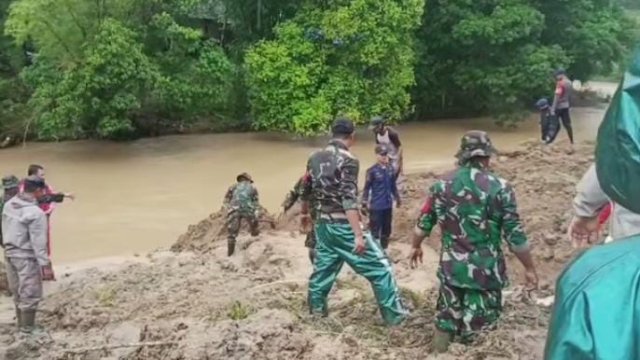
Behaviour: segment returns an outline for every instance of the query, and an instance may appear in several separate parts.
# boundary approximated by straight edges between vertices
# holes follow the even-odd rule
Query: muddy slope
[[[217,213],[190,228],[178,241],[171,252],[152,252],[144,262],[128,265],[116,271],[95,269],[71,277],[54,293],[47,296],[40,317],[54,341],[45,345],[15,341],[13,325],[6,323],[0,324],[0,354],[9,359],[244,359],[270,360],[289,359],[317,360],[330,359],[428,359],[436,297],[437,233],[433,236],[425,250],[425,265],[416,270],[410,269],[407,259],[410,250],[409,239],[418,209],[435,174],[409,175],[405,204],[395,215],[395,236],[390,253],[403,295],[412,312],[408,321],[399,328],[388,329],[381,322],[368,284],[345,267],[330,295],[330,318],[313,320],[306,312],[306,283],[311,270],[301,236],[295,232],[295,218],[284,218],[273,231],[266,223],[260,238],[240,236],[238,255],[227,259],[223,231],[224,217]],[[551,296],[553,280],[573,254],[563,235],[566,230],[575,183],[589,164],[592,146],[579,146],[573,155],[566,155],[561,148],[543,148],[529,144],[525,151],[502,155],[494,169],[515,186],[521,212],[545,286],[533,297]],[[513,286],[505,292],[505,312],[498,330],[482,336],[473,347],[453,346],[449,354],[437,359],[541,359],[550,311],[524,294],[519,285],[520,265],[510,257]]]

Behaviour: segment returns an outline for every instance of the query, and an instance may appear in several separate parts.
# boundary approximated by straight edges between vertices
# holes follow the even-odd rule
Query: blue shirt
[[[368,203],[370,198],[369,209],[372,210],[384,210],[393,208],[393,199],[397,201],[399,197],[396,184],[395,174],[392,166],[390,165],[385,166],[380,164],[375,164],[367,170],[364,190],[363,195],[363,203]]]

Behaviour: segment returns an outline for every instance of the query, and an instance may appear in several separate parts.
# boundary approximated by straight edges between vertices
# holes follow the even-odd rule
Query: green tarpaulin
[[[640,48],[635,54],[631,65],[618,89],[601,125],[598,134],[596,152],[596,159],[598,178],[603,191],[615,202],[634,212],[640,213],[640,75]]]

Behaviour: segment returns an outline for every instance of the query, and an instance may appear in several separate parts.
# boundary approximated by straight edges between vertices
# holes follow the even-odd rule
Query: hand
[[[309,214],[302,214],[300,218],[301,225],[300,226],[300,232],[303,234],[308,234],[311,230],[311,226],[312,226],[311,222],[311,218]]]
[[[423,254],[421,246],[420,247],[414,248],[413,247],[412,252],[410,256],[410,264],[412,269],[415,269],[418,265],[418,263],[421,264],[423,263]]]
[[[46,265],[41,267],[41,273],[43,282],[44,281],[55,281],[55,275],[53,271],[53,269],[51,265]]]
[[[364,238],[362,234],[357,234],[355,237],[355,246],[354,253],[360,255],[364,253],[366,249],[366,244],[364,240]]]
[[[593,243],[598,239],[599,233],[599,225],[598,218],[582,218],[577,216],[572,219],[568,229],[568,235],[574,248],[580,248]]]
[[[64,193],[64,197],[66,197],[72,200],[73,201],[75,201],[75,197],[76,198],[74,194],[70,193]]]
[[[525,272],[526,288],[528,291],[537,290],[539,281],[538,276],[534,268],[533,270],[528,270]]]

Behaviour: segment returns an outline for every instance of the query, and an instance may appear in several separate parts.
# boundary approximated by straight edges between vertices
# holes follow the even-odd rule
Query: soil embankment
[[[295,359],[424,359],[429,350],[436,297],[437,233],[425,248],[425,264],[418,270],[409,269],[410,235],[426,191],[437,175],[431,173],[408,175],[404,205],[394,216],[395,233],[390,252],[402,292],[412,310],[411,318],[399,328],[387,329],[380,320],[368,284],[345,267],[330,297],[330,317],[319,321],[308,317],[306,307],[306,283],[310,271],[302,236],[296,233],[295,217],[282,218],[275,230],[263,222],[263,235],[254,239],[242,234],[236,256],[227,259],[223,215],[217,212],[190,228],[168,252],[154,252],[141,261],[122,264],[116,269],[91,269],[62,278],[57,288],[43,303],[40,319],[55,341],[47,345],[36,347],[24,342],[14,342],[13,327],[8,323],[0,323],[0,345],[6,359],[254,359],[258,360]],[[564,236],[571,212],[570,206],[576,183],[592,160],[593,145],[578,145],[574,154],[566,154],[562,144],[547,148],[528,143],[521,151],[502,154],[493,165],[497,173],[511,182],[516,189],[520,210],[540,272],[542,287],[534,296],[541,297],[552,295],[554,279],[574,253]],[[468,348],[458,345],[440,359],[541,359],[550,309],[538,305],[521,291],[521,266],[514,257],[508,256],[513,285],[505,294],[505,311],[498,330],[481,337],[475,346]]]

